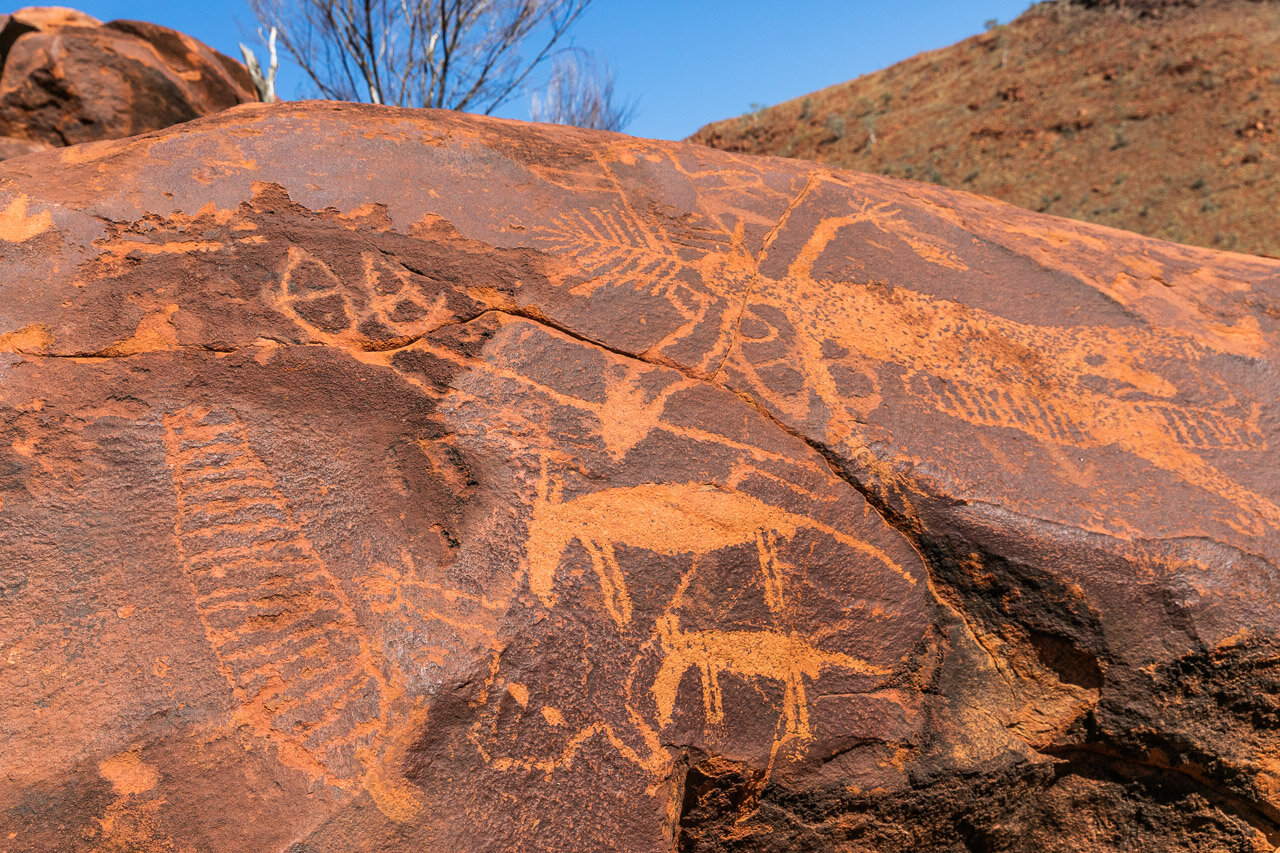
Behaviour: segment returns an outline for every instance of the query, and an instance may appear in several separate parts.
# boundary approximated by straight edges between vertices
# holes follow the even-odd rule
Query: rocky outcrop
[[[49,147],[124,137],[177,124],[258,98],[244,66],[189,37],[164,27],[137,21],[115,21],[105,24],[84,13],[60,7],[30,7],[0,19],[0,159]]]
[[[1036,214],[939,188],[672,143],[434,112],[313,103],[238,107],[181,128],[22,158],[0,167],[0,718],[0,835],[13,850],[857,850],[1271,850],[1280,840],[1280,532],[1279,262],[1180,246]]]

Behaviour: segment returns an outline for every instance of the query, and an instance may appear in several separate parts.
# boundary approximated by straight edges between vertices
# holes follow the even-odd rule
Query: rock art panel
[[[1278,595],[1275,345],[1280,263],[1180,247],[1013,210],[982,199],[794,163],[441,113],[302,104],[235,109],[171,133],[0,168],[0,544],[0,653],[5,675],[0,832],[21,850],[134,848],[458,850],[1009,849],[1094,837],[1097,849],[1261,850],[1280,842],[1272,672]]]

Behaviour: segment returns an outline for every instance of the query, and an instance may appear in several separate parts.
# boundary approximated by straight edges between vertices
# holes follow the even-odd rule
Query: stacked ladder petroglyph
[[[185,571],[194,592],[194,602],[221,667],[240,704],[241,721],[256,734],[275,742],[282,762],[344,788],[360,782],[363,755],[384,728],[388,685],[375,662],[343,590],[296,524],[270,471],[250,447],[244,427],[232,411],[189,407],[165,418],[167,455],[178,499],[176,532]]]

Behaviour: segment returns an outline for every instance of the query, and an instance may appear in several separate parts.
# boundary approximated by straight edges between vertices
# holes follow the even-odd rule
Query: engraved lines
[[[509,367],[461,354],[455,350],[423,340],[413,344],[406,350],[424,353],[462,368],[479,372],[500,383],[510,383],[532,391],[547,402],[581,411],[596,418],[598,434],[608,453],[619,461],[653,431],[742,452],[758,462],[780,463],[809,473],[826,471],[823,467],[728,436],[693,426],[671,424],[661,419],[667,400],[679,391],[694,387],[693,381],[683,380],[670,384],[649,398],[636,387],[640,369],[630,372],[625,379],[611,385],[603,402],[588,400],[565,393]],[[409,372],[395,369],[393,357],[385,353],[363,353],[360,360],[390,367],[426,395],[439,400],[448,398],[461,407],[490,404],[489,390],[478,393],[454,386],[443,392]],[[531,325],[535,322],[494,309],[493,313],[512,318],[506,322]],[[782,481],[790,487],[795,487],[795,479]],[[544,333],[558,334],[542,326],[537,327]]]
[[[735,310],[748,291],[758,263],[746,250],[743,220],[730,227],[714,212],[700,210],[672,219],[657,215],[641,216],[606,158],[597,160],[612,190],[609,204],[561,213],[534,232],[547,249],[571,260],[588,279],[569,289],[571,294],[590,297],[603,287],[623,287],[664,297],[681,317],[647,351],[659,355],[676,349],[695,372],[710,372],[721,363],[730,346],[740,310]],[[719,327],[712,344],[699,343],[696,357],[680,349],[697,338],[698,327],[713,321]],[[669,220],[681,226],[673,230],[663,225]]]
[[[809,704],[804,679],[817,680],[825,668],[843,668],[866,675],[885,676],[891,671],[850,655],[822,650],[795,632],[726,630],[682,630],[675,615],[666,615],[657,620],[659,643],[665,657],[652,687],[661,726],[671,724],[677,690],[685,672],[694,668],[700,673],[705,722],[712,726],[723,726],[725,717],[720,680],[726,673],[748,680],[777,681],[783,683],[782,716],[784,738],[793,737],[802,742],[812,738],[809,716]]]
[[[890,671],[844,653],[821,649],[806,635],[783,628],[794,603],[788,600],[789,573],[796,567],[778,558],[778,538],[795,539],[803,529],[817,532],[866,557],[866,565],[846,565],[846,571],[866,574],[868,588],[883,587],[871,575],[893,573],[909,587],[918,580],[883,550],[807,516],[773,506],[735,489],[703,484],[652,484],[606,489],[564,501],[559,483],[552,480],[544,461],[529,519],[526,558],[531,591],[548,607],[556,606],[555,584],[563,552],[575,541],[585,549],[599,584],[603,606],[619,630],[627,630],[635,615],[628,583],[618,559],[617,546],[692,559],[668,608],[659,616],[641,650],[653,649],[663,658],[650,688],[659,727],[670,725],[680,683],[688,669],[700,673],[706,726],[717,728],[725,721],[720,679],[728,673],[749,682],[770,681],[782,684],[779,742],[793,738],[799,745],[812,739],[805,679],[817,680],[825,668],[839,668],[870,676],[884,676]],[[701,558],[719,549],[755,545],[762,599],[778,629],[682,629],[678,611]],[[627,690],[628,716],[646,744],[660,742],[656,732],[631,705],[631,686]],[[658,749],[640,764],[648,768],[658,761]]]
[[[275,743],[281,762],[345,791],[364,785],[379,800],[365,768],[387,726],[390,703],[397,693],[378,667],[343,590],[294,521],[272,475],[249,445],[245,429],[231,411],[190,406],[165,418],[165,444],[179,504],[175,530],[185,572],[209,642],[241,708],[237,717],[257,735]]]
[[[796,338],[833,341],[876,362],[903,366],[907,391],[928,406],[974,424],[1016,429],[1038,440],[1082,448],[1112,446],[1132,454],[1190,484],[1235,503],[1247,527],[1280,521],[1280,510],[1271,500],[1243,488],[1194,452],[1202,449],[1263,450],[1266,440],[1243,405],[1230,396],[1212,406],[1130,398],[1136,393],[1173,399],[1179,389],[1163,377],[1142,368],[1142,360],[1179,355],[1179,345],[1143,331],[1046,329],[1016,322],[922,294],[870,285],[841,286],[830,282],[795,281],[769,294],[776,299],[818,300],[824,310],[787,311],[799,328]],[[1115,391],[1105,392],[1090,385],[1091,380]],[[840,401],[827,397],[829,406]]]
[[[1117,447],[1237,505],[1244,528],[1280,521],[1280,510],[1272,501],[1240,487],[1196,454],[1204,450],[1258,451],[1267,447],[1254,412],[1227,393],[1221,404],[1197,405],[1175,402],[1180,389],[1163,377],[1140,367],[1148,359],[1205,357],[1199,347],[1148,332],[1117,329],[1057,329],[1028,325],[907,289],[813,279],[812,265],[841,229],[861,221],[889,222],[892,215],[866,204],[859,212],[820,225],[792,264],[787,278],[756,289],[752,326],[769,329],[743,338],[729,362],[752,389],[797,422],[821,417],[832,440],[864,441],[862,424],[884,390],[873,386],[871,396],[843,393],[833,380],[835,367],[843,363],[853,368],[890,364],[905,368],[901,379],[906,393],[926,406],[976,425],[1016,429],[1038,440],[1074,447]],[[850,351],[864,358],[846,359]]]
[[[429,300],[409,271],[378,253],[367,251],[361,253],[363,280],[357,285],[348,288],[328,263],[299,247],[290,246],[280,271],[277,287],[267,295],[279,310],[318,339],[333,344],[363,350],[396,348],[455,319],[448,307],[446,294],[442,291]]]
[[[473,659],[476,649],[491,650],[500,647],[496,623],[512,602],[509,594],[494,600],[419,578],[407,554],[402,554],[401,566],[376,565],[360,581],[363,597],[373,612],[394,620],[407,641],[395,652],[412,662],[411,675],[405,674],[411,684],[427,684],[434,675],[452,664]]]
[[[564,501],[544,468],[528,524],[527,557],[531,590],[548,606],[555,605],[554,580],[564,550],[575,540],[587,550],[601,587],[606,609],[619,626],[631,621],[631,597],[615,553],[616,544],[669,555],[704,554],[723,548],[752,543],[765,533],[791,539],[804,529],[817,531],[866,556],[913,587],[918,580],[883,550],[809,517],[778,508],[740,491],[707,484],[646,484],[597,491]]]
[[[1099,423],[1116,414],[1097,410],[1075,413],[1045,406],[1035,395],[1010,392],[1007,387],[984,386],[950,375],[944,383],[925,384],[925,374],[916,374],[908,387],[912,394],[938,410],[973,424],[1002,427],[1013,425],[1042,439],[1070,446],[1085,447],[1102,443],[1094,434]],[[1263,447],[1263,437],[1256,427],[1241,418],[1210,409],[1155,402],[1128,402],[1123,404],[1132,420],[1143,423],[1170,436],[1174,443],[1190,449],[1248,451]]]
[[[972,424],[999,427],[1017,423],[1024,432],[1032,432],[1039,438],[1069,445],[1081,446],[1087,442],[1086,433],[1088,425],[1053,409],[1046,409],[1037,397],[1030,395],[1012,394],[1005,388],[986,387],[950,376],[944,381],[928,382],[929,374],[918,373],[907,383],[910,394],[934,409]]]
[[[723,265],[718,276],[708,256],[682,262],[701,271],[704,283],[713,293],[725,292],[726,278],[742,283],[742,308],[721,318],[722,334],[707,368],[713,380],[730,368],[757,394],[794,421],[823,425],[831,439],[862,441],[869,415],[884,399],[876,364],[898,364],[904,392],[925,406],[978,426],[1016,429],[1039,441],[1074,447],[1114,447],[1133,454],[1193,486],[1217,494],[1240,510],[1229,524],[1251,531],[1280,520],[1280,506],[1232,481],[1200,455],[1204,451],[1256,452],[1267,447],[1255,410],[1226,394],[1223,401],[1201,406],[1179,402],[1181,389],[1139,364],[1164,355],[1197,361],[1207,353],[1189,341],[1181,345],[1151,332],[1114,329],[1056,329],[1027,325],[908,289],[816,279],[814,266],[845,229],[864,224],[898,240],[926,262],[955,271],[967,268],[954,252],[910,223],[894,203],[869,199],[851,205],[848,213],[824,219],[813,229],[779,281],[760,276],[759,265],[799,206],[832,176],[812,174],[767,235],[760,255],[748,266]],[[591,267],[591,258],[605,258],[618,270],[659,269],[649,262],[653,242],[606,164],[602,164],[627,214],[610,214],[609,224],[559,230],[556,248]],[[599,259],[591,273],[614,276]],[[771,337],[757,337],[760,325],[772,328]],[[663,352],[673,341],[670,337],[654,351]],[[672,338],[692,331],[685,324]]]
[[[594,280],[574,288],[574,294],[590,295],[606,284],[627,284],[640,285],[657,293],[670,296],[677,284],[676,279],[685,267],[685,262],[671,247],[669,242],[658,243],[644,230],[610,211],[591,208],[586,211],[573,210],[553,217],[550,224],[540,230],[548,240],[548,247],[572,258]],[[609,280],[601,279],[607,272]]]
[[[660,726],[670,725],[680,683],[688,669],[696,669],[700,675],[705,724],[715,727],[723,726],[725,715],[720,679],[727,673],[744,679],[777,681],[783,684],[781,719],[782,739],[794,738],[802,743],[812,738],[805,678],[817,680],[825,668],[840,668],[871,676],[888,676],[890,670],[843,653],[823,650],[793,630],[687,630],[680,628],[679,611],[697,566],[696,562],[683,577],[667,609],[656,621],[654,635],[664,659],[651,687]],[[780,561],[776,549],[776,536],[763,529],[756,532],[764,601],[777,626],[786,619],[786,586],[782,569],[795,568]]]
[[[1207,450],[1222,449],[1237,451],[1259,450],[1266,448],[1265,439],[1255,424],[1240,418],[1169,403],[1133,403],[1132,407],[1136,416],[1158,420],[1173,437],[1177,443],[1190,448]]]

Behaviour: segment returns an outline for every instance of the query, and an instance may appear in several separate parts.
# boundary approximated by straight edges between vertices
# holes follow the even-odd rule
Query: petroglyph
[[[689,668],[697,669],[700,674],[706,724],[714,726],[723,725],[725,718],[720,680],[723,675],[729,674],[748,680],[779,681],[784,685],[783,706],[784,736],[806,741],[812,738],[804,679],[817,680],[824,668],[842,668],[866,675],[886,676],[890,671],[849,655],[822,650],[797,633],[762,630],[680,630],[678,615],[667,612],[656,621],[657,637],[664,658],[652,688],[660,725],[670,724],[680,682]]]
[[[784,311],[798,338],[834,344],[874,363],[895,364],[905,369],[902,380],[909,395],[931,407],[975,425],[1014,428],[1042,442],[1078,447],[1116,446],[1235,504],[1254,525],[1280,521],[1280,507],[1224,476],[1194,452],[1201,449],[1264,450],[1266,445],[1257,424],[1259,402],[1237,400],[1221,384],[1202,378],[1194,390],[1211,389],[1221,400],[1212,406],[1175,402],[1182,390],[1150,367],[1164,358],[1194,364],[1211,354],[1195,342],[1170,335],[1121,328],[1052,328],[1019,323],[980,310],[900,288],[813,280],[812,261],[834,232],[819,228],[791,266],[787,280],[760,290],[761,302]],[[776,392],[760,377],[769,364],[739,356],[733,362],[761,393],[774,398]],[[829,411],[840,412],[841,402],[824,381],[814,381],[813,388]],[[841,420],[832,439],[858,441],[857,416]],[[822,359],[779,360],[801,371],[827,373]]]
[[[591,290],[650,274],[659,285],[696,269],[707,291],[743,298],[742,325],[735,323],[715,377],[729,370],[753,394],[793,421],[820,420],[830,441],[864,445],[866,419],[884,400],[885,366],[897,366],[901,392],[919,404],[977,426],[1013,428],[1040,442],[1079,448],[1117,447],[1238,507],[1236,523],[1253,530],[1280,522],[1280,506],[1224,476],[1201,454],[1205,451],[1259,452],[1267,447],[1258,423],[1260,401],[1238,400],[1205,369],[1176,385],[1158,367],[1162,359],[1191,365],[1194,370],[1215,354],[1203,341],[1132,328],[1055,328],[1024,323],[901,287],[818,278],[814,266],[846,229],[862,224],[903,243],[926,262],[957,273],[968,269],[955,250],[910,222],[893,202],[850,202],[850,213],[828,217],[814,226],[782,277],[761,276],[757,260],[725,247],[707,248],[701,258],[661,248],[663,264],[657,263],[650,227],[618,186],[618,210],[579,215],[545,230],[550,247],[576,260],[592,277]],[[841,183],[832,176],[815,175],[783,213],[778,229],[815,185]],[[692,330],[687,324],[654,351],[662,351]],[[853,391],[841,371],[857,378]],[[766,236],[763,256],[778,233]],[[1208,393],[1208,402],[1187,401]]]
[[[267,293],[275,307],[319,340],[338,346],[368,350],[400,346],[452,318],[443,291],[430,300],[426,297],[410,272],[375,252],[366,251],[361,254],[363,272],[361,281],[346,284],[325,261],[298,247],[290,246],[275,288]]]
[[[558,389],[502,362],[500,356],[482,358],[468,357],[448,347],[421,340],[407,347],[405,352],[426,354],[464,370],[485,376],[490,381],[518,386],[525,393],[531,392],[552,408],[568,407],[594,419],[594,429],[606,451],[615,461],[622,461],[630,451],[655,432],[733,449],[761,461],[772,461],[813,470],[813,462],[803,463],[730,436],[686,424],[676,425],[662,419],[669,401],[680,394],[699,387],[699,383],[665,367],[655,367],[641,361],[627,363],[623,376],[609,382],[604,391],[604,400],[588,399]],[[426,383],[411,372],[399,368],[393,355],[385,352],[359,353],[360,361],[388,367],[429,397],[449,398],[448,406],[472,406],[487,402],[464,388],[452,387],[445,392]],[[494,311],[501,323],[517,326],[520,330],[515,345],[518,349],[531,334],[560,336],[531,320]],[[521,411],[492,413],[492,417],[524,417]],[[671,377],[671,381],[654,380],[659,373]],[[525,422],[525,428],[542,430]],[[548,447],[556,442],[547,436]]]
[[[804,457],[787,460],[769,453],[730,455],[731,467],[723,482],[654,483],[608,488],[565,499],[565,452],[540,451],[534,464],[533,496],[525,522],[525,570],[534,601],[554,611],[566,609],[562,562],[572,546],[581,546],[590,567],[586,591],[601,593],[593,602],[576,599],[568,622],[593,626],[592,607],[612,630],[603,638],[590,626],[581,637],[552,636],[516,650],[494,646],[490,676],[473,702],[482,709],[466,737],[492,770],[552,773],[569,769],[582,755],[604,749],[628,761],[654,781],[667,778],[673,760],[662,731],[673,724],[681,686],[690,669],[699,673],[701,717],[680,716],[682,727],[694,722],[699,738],[725,738],[727,683],[748,687],[746,715],[766,733],[773,730],[772,750],[790,743],[798,760],[813,740],[812,704],[815,684],[837,672],[842,680],[835,693],[847,696],[851,677],[878,682],[894,670],[890,659],[867,660],[864,634],[896,609],[892,602],[919,581],[881,548],[804,512],[775,505],[749,493],[747,483],[766,484],[814,508],[834,499],[813,482],[830,482],[831,474],[823,465],[788,479],[766,470]],[[673,577],[671,564],[645,577],[643,592],[634,587],[636,550],[676,558],[685,570]],[[542,684],[523,675],[522,664],[544,641],[553,649],[554,668]],[[689,608],[688,583],[703,572],[711,573]],[[609,467],[621,460],[605,446],[595,460]],[[664,602],[677,585],[674,596],[655,617],[655,592]],[[617,709],[602,708],[599,697],[616,695]],[[875,602],[860,600],[858,589],[875,590]],[[815,550],[827,555],[807,566]]]
[[[547,241],[547,248],[571,258],[592,280],[576,288],[574,293],[589,296],[603,283],[635,285],[657,294],[672,296],[677,285],[677,278],[687,265],[669,241],[659,240],[641,223],[613,212],[591,208],[584,211],[573,210],[557,214],[538,231]]]
[[[814,229],[789,272],[792,277],[812,279],[812,267],[815,261],[844,228],[866,222],[883,233],[898,238],[907,244],[915,254],[930,263],[957,271],[966,271],[967,267],[952,250],[919,231],[902,217],[901,211],[889,202],[863,201],[859,204],[850,203],[857,208],[853,213],[824,219]],[[817,182],[823,182],[825,178],[817,178]]]
[[[232,410],[190,406],[165,417],[165,445],[178,502],[175,530],[184,570],[209,642],[238,702],[237,722],[255,735],[274,744],[281,762],[341,790],[365,789],[384,813],[396,820],[410,819],[420,808],[416,789],[386,777],[384,749],[392,740],[393,705],[403,692],[383,673],[342,587],[293,519],[274,478],[249,444],[246,429]]]
[[[575,541],[585,547],[600,584],[606,609],[617,624],[624,625],[632,618],[632,601],[614,549],[617,544],[670,556],[707,554],[722,548],[754,543],[764,534],[793,539],[803,529],[818,531],[874,559],[913,586],[917,579],[881,550],[816,520],[775,507],[742,492],[711,484],[647,484],[603,490],[564,501],[544,470],[528,524],[527,556],[530,588],[547,606],[555,606],[554,578],[565,550]]]
[[[610,157],[599,157],[596,162],[614,191],[598,205],[561,214],[533,228],[529,236],[537,247],[571,261],[564,270],[575,282],[566,289],[575,296],[588,297],[620,290],[662,297],[680,318],[665,328],[663,336],[648,348],[651,353],[664,354],[703,337],[700,331],[707,323],[716,328],[709,347],[705,342],[680,355],[693,359],[692,368],[704,373],[723,360],[737,321],[736,309],[756,275],[758,260],[747,249],[741,210],[721,211],[734,214],[727,218],[710,211],[664,211],[658,216],[650,209],[644,214],[628,195]],[[621,153],[621,163],[631,159],[629,153]]]
[[[494,623],[511,606],[508,596],[492,599],[420,577],[407,554],[402,553],[400,565],[376,564],[358,580],[362,600],[376,613],[396,626],[401,637],[408,639],[394,651],[404,661],[397,664],[402,679],[411,686],[420,689],[428,689],[439,684],[432,678],[451,664],[466,659],[478,649],[495,649],[501,644]]]
[[[11,317],[0,330],[5,434],[0,472],[7,568],[0,573],[10,765],[2,838],[23,849],[397,849],[640,850],[847,843],[851,801],[864,837],[955,840],[953,814],[928,815],[937,785],[998,793],[977,835],[1019,834],[1087,787],[1083,815],[1152,814],[1150,787],[1097,776],[1168,741],[1204,758],[1196,822],[1271,826],[1255,766],[1269,757],[1243,712],[1209,694],[1254,689],[1237,675],[1268,656],[1276,528],[1274,470],[1277,264],[1142,242],[900,182],[662,144],[453,117],[283,106],[216,117],[175,135],[119,143],[43,177],[15,165],[0,203],[0,244]],[[1022,772],[1048,742],[1068,759],[1057,776]],[[1177,714],[1186,673],[1210,673],[1204,701]],[[299,128],[320,154],[282,169]],[[1145,846],[1191,837],[1176,826]]]
[[[775,630],[683,630],[680,626],[680,611],[684,606],[689,585],[698,570],[696,561],[684,574],[666,610],[656,619],[653,637],[664,658],[651,687],[660,726],[670,725],[681,681],[688,669],[696,669],[700,677],[706,726],[721,727],[726,720],[720,679],[727,674],[749,681],[774,681],[783,683],[781,740],[794,738],[801,744],[812,737],[809,719],[809,704],[804,679],[817,680],[825,668],[839,668],[863,675],[884,676],[891,671],[843,653],[823,650],[797,631],[782,628],[789,616],[787,570],[795,568],[779,559],[776,531],[761,529],[756,532],[763,600],[775,624]]]
[[[1254,411],[1229,398],[1213,409],[1159,400],[1176,396],[1179,389],[1141,363],[1166,358],[1198,360],[1208,354],[1194,341],[1132,329],[1052,328],[1019,323],[979,310],[905,289],[814,279],[812,266],[841,229],[864,220],[914,246],[888,205],[864,206],[857,214],[825,220],[806,241],[783,282],[766,290],[764,302],[785,309],[794,326],[815,340],[833,342],[877,361],[900,365],[908,369],[904,381],[920,400],[976,425],[1017,428],[1041,440],[1079,446],[1117,444],[1152,461],[1156,447],[1170,442],[1190,448],[1264,449]],[[1096,391],[1080,381],[1093,376],[1117,389],[1113,395]],[[925,375],[945,380],[945,389],[937,389],[917,380]],[[811,299],[820,299],[821,311],[800,311],[799,304]],[[1140,441],[1152,428],[1164,433],[1153,441]],[[940,264],[935,252],[917,253],[926,260]],[[1137,421],[1148,430],[1118,428]]]
[[[528,684],[503,678],[502,652],[496,650],[489,659],[489,669],[476,701],[483,708],[467,731],[467,740],[490,768],[501,771],[537,771],[548,775],[571,766],[581,750],[598,737],[604,739],[617,753],[656,780],[668,774],[671,764],[670,757],[647,726],[641,723],[640,729],[645,738],[641,744],[633,744],[626,729],[637,721],[624,715],[606,714],[579,725],[570,724],[560,708],[551,704],[543,704],[534,711]],[[502,709],[507,700],[515,701],[519,718],[528,715],[556,731],[551,750],[542,755],[523,754],[520,747],[527,746],[519,735],[503,738],[504,725],[511,725],[511,719],[503,719]],[[567,685],[553,683],[544,686],[555,692],[566,689]]]
[[[599,434],[609,454],[616,460],[622,460],[629,451],[646,438],[662,424],[662,414],[671,396],[692,386],[690,381],[678,381],[669,383],[651,398],[641,386],[641,380],[650,372],[631,365],[624,379],[608,384],[604,406],[596,407]]]

